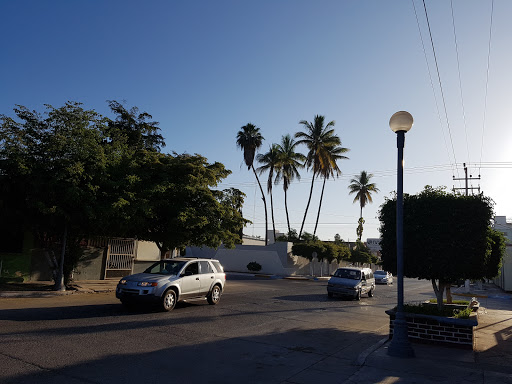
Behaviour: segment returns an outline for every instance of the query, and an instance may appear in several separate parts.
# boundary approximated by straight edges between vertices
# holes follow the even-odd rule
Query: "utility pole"
[[[465,177],[463,178],[455,178],[455,176],[453,176],[453,180],[465,180],[465,188],[453,188],[453,191],[465,189],[465,195],[468,196],[469,194],[469,190],[474,191],[472,190],[477,189],[480,194],[480,186],[476,187],[469,187],[468,185],[468,181],[471,180],[480,180],[480,174],[477,178],[473,178],[471,174],[468,178],[468,171],[466,165],[466,163],[463,163],[465,173]],[[464,291],[467,293],[471,292],[470,291],[470,280],[466,279],[464,284],[465,288]]]
[[[468,196],[469,194],[469,190],[473,191],[474,190],[478,190],[478,193],[480,193],[480,186],[476,187],[469,187],[468,185],[468,181],[471,180],[481,180],[480,175],[477,177],[472,177],[472,175],[471,174],[468,178],[468,171],[466,165],[466,163],[463,163],[465,173],[465,177],[463,178],[455,178],[455,176],[453,176],[453,181],[460,180],[464,180],[465,182],[465,188],[457,188],[453,187],[453,191],[460,190],[465,190],[465,195]]]

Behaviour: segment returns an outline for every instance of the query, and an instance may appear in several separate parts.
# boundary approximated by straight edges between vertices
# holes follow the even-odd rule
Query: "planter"
[[[470,349],[474,349],[474,327],[478,325],[476,313],[468,319],[459,319],[453,318],[410,313],[405,312],[405,316],[408,328],[408,337],[411,342],[420,342]],[[389,337],[392,338],[396,310],[387,310],[386,312],[390,317],[390,330]]]

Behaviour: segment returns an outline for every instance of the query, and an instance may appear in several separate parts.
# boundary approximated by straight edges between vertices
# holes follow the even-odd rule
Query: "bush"
[[[446,317],[452,317],[456,318],[465,319],[469,318],[472,311],[470,307],[463,309],[456,309],[448,307],[444,307],[440,312],[436,305],[423,304],[417,305],[408,304],[404,304],[404,312],[419,314],[435,316]]]
[[[252,262],[251,262],[247,265],[247,269],[250,271],[257,272],[261,270],[262,268],[262,266],[258,263],[254,261]]]

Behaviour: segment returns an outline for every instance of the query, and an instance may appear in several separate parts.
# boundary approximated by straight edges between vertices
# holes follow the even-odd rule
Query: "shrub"
[[[261,270],[262,268],[262,266],[258,263],[254,261],[252,262],[251,262],[247,265],[247,269],[250,271],[257,272]]]
[[[416,305],[408,304],[404,304],[404,312],[427,315],[445,317],[452,317],[456,318],[465,319],[469,318],[472,311],[469,307],[461,310],[448,307],[444,307],[440,311],[437,306],[433,305],[424,304]]]

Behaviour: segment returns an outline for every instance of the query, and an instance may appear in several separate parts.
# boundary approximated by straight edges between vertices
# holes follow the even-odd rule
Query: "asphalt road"
[[[235,277],[227,281],[226,289],[218,305],[210,306],[204,301],[178,304],[172,312],[164,313],[149,309],[130,311],[123,308],[112,293],[80,294],[40,298],[0,298],[0,383],[111,383],[151,382],[156,383],[313,383],[318,372],[332,376],[334,384],[358,370],[353,363],[361,353],[385,337],[388,332],[388,316],[383,312],[396,304],[396,286],[378,286],[374,297],[355,301],[326,297],[326,281],[297,281],[282,279],[244,279]],[[419,301],[434,296],[429,282],[406,279],[405,301]]]

